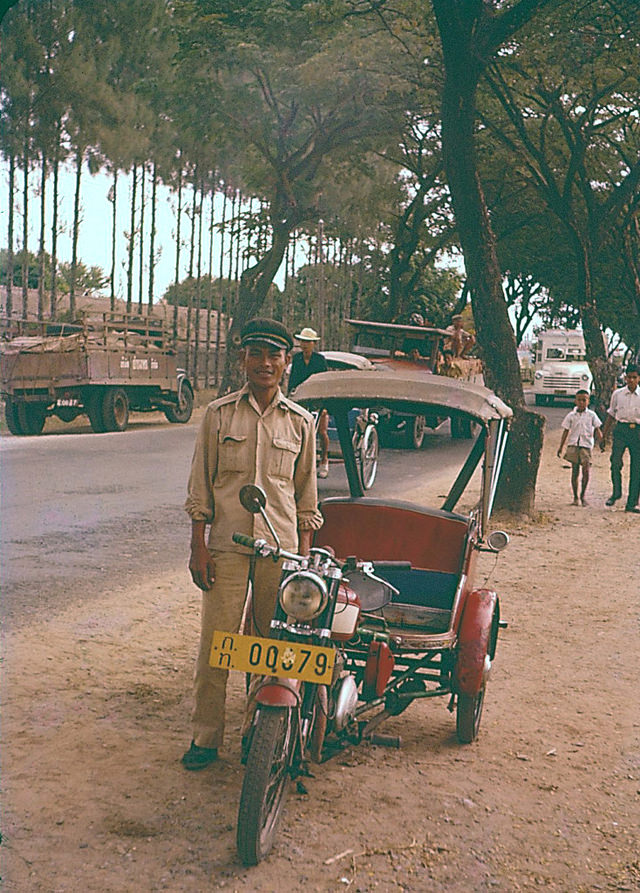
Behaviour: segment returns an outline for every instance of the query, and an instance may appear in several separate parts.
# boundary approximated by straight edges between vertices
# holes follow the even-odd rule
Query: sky
[[[112,177],[104,173],[92,176],[84,166],[81,183],[81,218],[78,246],[78,258],[88,267],[98,265],[108,277],[111,269],[112,207],[108,197],[113,181]],[[177,216],[177,196],[160,184],[157,191],[156,234],[155,244],[158,257],[154,275],[154,303],[158,302],[175,279]],[[126,298],[128,244],[126,234],[130,228],[131,176],[120,173],[118,180],[116,272],[116,297]],[[72,254],[72,233],[75,172],[68,168],[61,168],[59,183],[59,210],[58,260],[70,262]],[[36,169],[29,176],[29,223],[28,248],[34,255],[38,253],[40,233],[40,171]],[[1,210],[0,249],[8,246],[9,175],[7,162],[3,161],[0,167],[0,206]],[[14,206],[14,251],[22,249],[23,208],[22,171],[16,171]],[[190,220],[183,207],[181,226],[181,241],[180,280],[187,276],[189,258],[188,242],[191,232]],[[143,293],[147,302],[151,184],[146,182],[147,203],[145,217]],[[46,228],[45,251],[51,253],[52,181],[50,177],[46,187]],[[220,254],[220,237],[214,232],[213,277],[219,276]],[[202,271],[207,274],[209,259],[209,235],[203,242]],[[134,300],[137,300],[139,276],[139,253],[134,262]],[[217,195],[215,207],[216,222],[221,219],[222,197]],[[206,199],[203,226],[209,219],[210,201]],[[223,271],[228,276],[228,258],[225,256]],[[283,274],[279,274],[274,281],[282,287]],[[191,191],[184,193],[183,201],[191,199]]]

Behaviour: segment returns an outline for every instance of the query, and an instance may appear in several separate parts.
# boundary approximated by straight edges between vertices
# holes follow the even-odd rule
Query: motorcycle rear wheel
[[[290,778],[289,773],[292,753],[296,743],[294,713],[290,708],[260,706],[247,760],[239,807],[237,826],[237,848],[240,859],[246,866],[257,865],[271,850],[287,796]]]

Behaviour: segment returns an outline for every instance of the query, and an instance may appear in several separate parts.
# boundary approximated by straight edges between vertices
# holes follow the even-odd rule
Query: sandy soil
[[[570,507],[569,472],[555,456],[557,437],[551,436],[545,449],[535,520],[495,519],[513,535],[510,547],[499,559],[484,558],[481,579],[498,588],[508,628],[502,632],[478,742],[463,748],[455,742],[455,723],[443,699],[417,703],[384,729],[403,738],[400,750],[363,745],[318,768],[305,796],[291,795],[275,852],[258,869],[246,870],[237,861],[234,842],[236,809],[242,774],[239,758],[240,678],[232,684],[227,746],[219,763],[202,773],[185,773],[178,760],[189,738],[190,683],[198,629],[198,596],[182,568],[128,592],[110,594],[84,608],[80,592],[69,592],[69,608],[60,616],[4,637],[4,875],[6,891],[96,891],[340,891],[511,891],[547,888],[566,892],[640,889],[640,711],[637,680],[639,600],[638,517],[603,507],[608,491],[608,457],[596,455],[590,507]]]

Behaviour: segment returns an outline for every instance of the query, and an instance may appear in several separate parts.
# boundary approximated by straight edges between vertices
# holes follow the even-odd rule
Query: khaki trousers
[[[217,748],[222,745],[224,734],[226,689],[228,672],[210,667],[209,662],[213,631],[237,632],[240,626],[245,602],[247,579],[250,557],[237,553],[224,553],[215,555],[216,567],[215,581],[212,589],[202,594],[201,634],[194,681],[193,740],[198,747]],[[280,565],[269,559],[257,559],[254,581],[252,635],[268,635],[270,622],[274,611],[281,571]]]

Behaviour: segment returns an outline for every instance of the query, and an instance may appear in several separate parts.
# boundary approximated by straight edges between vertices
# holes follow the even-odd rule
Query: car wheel
[[[407,421],[406,434],[406,444],[409,449],[419,450],[422,446],[424,440],[424,436],[426,424],[426,420],[424,415],[417,415]]]

